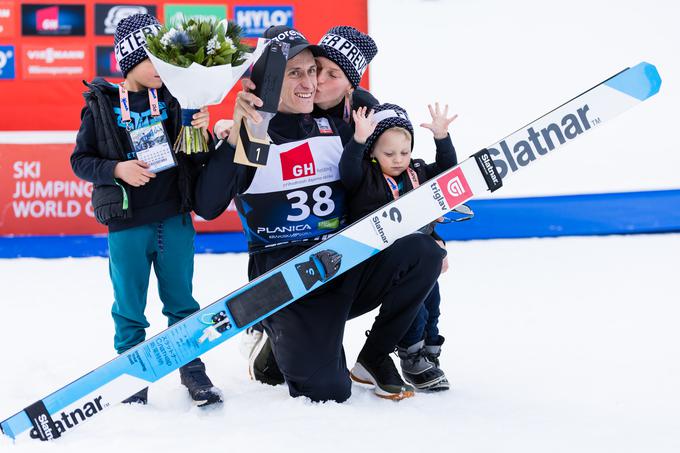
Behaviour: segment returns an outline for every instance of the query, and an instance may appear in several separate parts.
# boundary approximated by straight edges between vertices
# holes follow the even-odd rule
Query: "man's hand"
[[[121,180],[134,187],[139,187],[143,186],[157,176],[146,169],[150,166],[146,163],[138,160],[129,160],[131,161],[119,162],[114,169],[114,177]]]

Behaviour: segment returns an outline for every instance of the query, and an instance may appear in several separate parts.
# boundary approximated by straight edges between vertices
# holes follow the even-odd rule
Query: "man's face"
[[[311,113],[314,106],[314,97],[316,90],[317,83],[316,76],[317,66],[311,51],[304,50],[287,62],[284,79],[281,92],[281,98],[278,110],[284,113]]]

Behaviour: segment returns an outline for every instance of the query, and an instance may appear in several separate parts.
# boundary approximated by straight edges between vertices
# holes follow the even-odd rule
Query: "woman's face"
[[[324,110],[333,107],[339,103],[346,94],[350,92],[352,88],[351,84],[343,71],[336,63],[325,57],[316,57],[317,71],[317,91],[314,99],[314,103]]]
[[[314,105],[314,96],[316,91],[317,83],[316,75],[317,67],[312,53],[308,50],[304,50],[287,62],[284,79],[281,92],[281,98],[278,111],[286,113],[312,113]]]

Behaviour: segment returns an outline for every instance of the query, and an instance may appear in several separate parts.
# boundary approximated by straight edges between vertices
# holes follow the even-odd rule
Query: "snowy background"
[[[19,452],[173,452],[226,451],[329,452],[368,451],[379,452],[434,451],[459,452],[638,452],[675,453],[680,450],[680,337],[677,286],[680,235],[449,242],[453,270],[440,279],[443,297],[441,331],[447,337],[441,364],[454,386],[450,392],[422,395],[397,403],[379,399],[370,390],[354,385],[352,398],[346,404],[316,404],[288,397],[286,386],[270,387],[248,380],[246,362],[238,353],[238,337],[209,352],[204,358],[213,382],[223,389],[226,402],[221,408],[206,411],[193,407],[175,372],[150,388],[150,404],[145,407],[114,406],[51,445],[31,442],[12,445],[7,438],[0,438],[0,450]],[[50,260],[0,260],[5,290],[0,328],[4,372],[0,373],[0,414],[8,416],[113,357],[107,260],[100,258]],[[201,255],[196,257],[196,296],[200,302],[210,303],[245,281],[237,270],[246,268],[246,255]],[[348,324],[345,341],[348,359],[353,364],[373,316],[367,315]],[[148,314],[155,333],[165,324],[155,287],[151,287]]]
[[[0,450],[21,452],[220,451],[394,451],[429,450],[469,452],[680,452],[680,299],[677,288],[680,234],[671,235],[480,241],[449,243],[452,270],[440,279],[443,297],[441,328],[447,339],[441,363],[453,384],[453,391],[394,403],[375,398],[370,390],[355,386],[349,403],[316,404],[288,397],[286,387],[267,387],[248,380],[245,361],[238,354],[238,340],[231,341],[204,356],[212,380],[225,392],[225,405],[207,411],[193,408],[175,373],[151,387],[148,407],[114,407],[53,444],[16,444],[0,436]],[[382,102],[395,102],[407,108],[416,124],[426,120],[426,104],[440,98],[461,115],[452,128],[460,156],[471,154],[619,70],[643,60],[656,64],[664,81],[660,94],[516,177],[498,196],[514,196],[678,188],[680,159],[673,133],[677,119],[680,37],[677,25],[680,6],[672,1],[538,1],[462,0],[456,1],[370,0],[369,27],[381,50],[371,67],[372,89]],[[0,319],[0,351],[4,360],[0,377],[0,419],[6,417],[113,357],[110,285],[106,258],[48,260],[0,260],[0,283],[4,289]],[[196,257],[195,296],[204,305],[245,283],[246,255],[201,255]],[[371,315],[349,323],[345,342],[349,361],[353,363],[372,319]],[[149,336],[164,328],[158,297],[152,286],[147,314],[152,323]],[[420,131],[416,138],[418,153],[427,158],[429,137]]]

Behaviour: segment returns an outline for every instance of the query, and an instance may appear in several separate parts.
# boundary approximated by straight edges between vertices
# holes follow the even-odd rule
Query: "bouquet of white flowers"
[[[266,40],[259,40],[255,50],[241,43],[242,28],[232,22],[193,18],[182,21],[173,28],[162,27],[157,34],[150,34],[146,36],[148,46],[146,51],[163,82],[174,97],[178,100],[182,110],[182,129],[174,148],[175,152],[194,153],[208,150],[207,144],[201,132],[191,126],[192,117],[202,106],[219,104],[248,68],[261,55]]]

